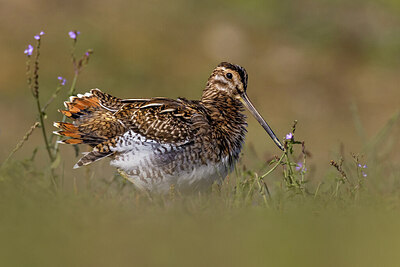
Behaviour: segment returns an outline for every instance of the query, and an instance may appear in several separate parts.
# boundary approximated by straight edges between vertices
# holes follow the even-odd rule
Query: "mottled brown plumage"
[[[111,164],[119,168],[133,182],[139,187],[157,191],[166,192],[172,184],[180,190],[206,188],[214,182],[223,179],[232,168],[237,160],[243,144],[246,131],[246,118],[243,113],[245,105],[272,137],[278,146],[283,149],[279,141],[252,105],[246,94],[248,76],[243,67],[224,62],[214,69],[207,83],[200,101],[192,101],[181,98],[174,100],[166,98],[136,99],[120,99],[94,89],[84,95],[70,98],[70,101],[65,103],[67,109],[60,112],[72,119],[73,123],[56,122],[55,126],[61,130],[54,133],[71,138],[61,141],[67,144],[88,144],[94,149],[82,157],[74,167],[79,167],[108,156],[112,157]]]

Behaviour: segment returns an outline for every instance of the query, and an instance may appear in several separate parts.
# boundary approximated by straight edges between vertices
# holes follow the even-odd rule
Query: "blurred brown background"
[[[22,0],[2,1],[0,3],[0,56],[1,60],[0,83],[0,161],[2,161],[36,119],[34,101],[26,85],[24,49],[28,43],[34,44],[33,36],[43,30],[46,34],[42,40],[40,79],[41,100],[45,103],[57,85],[57,76],[61,75],[71,82],[73,69],[70,60],[71,41],[67,33],[71,30],[81,31],[77,45],[78,56],[91,47],[95,51],[88,66],[79,77],[77,91],[82,94],[94,86],[120,97],[136,98],[156,96],[199,98],[211,71],[221,60],[243,65],[249,73],[248,94],[280,138],[289,132],[294,118],[299,121],[296,137],[305,141],[313,156],[311,160],[317,167],[322,162],[326,167],[342,142],[348,152],[360,152],[363,146],[400,107],[400,2],[395,0],[370,1],[366,0],[310,1],[194,1],[129,1],[117,0],[111,1],[75,0],[71,1],[39,0],[34,1]],[[246,161],[262,161],[280,152],[255,120],[250,118],[244,157]],[[48,130],[52,132],[51,122],[62,117],[56,111],[62,104],[67,88],[60,99],[49,107]],[[31,149],[42,141],[37,130],[31,142],[16,154],[17,158],[29,157]],[[356,108],[365,131],[360,134],[355,126],[351,105]],[[66,169],[73,168],[74,158],[65,164]],[[71,149],[63,146],[63,152],[72,154]],[[47,156],[41,148],[41,159]]]

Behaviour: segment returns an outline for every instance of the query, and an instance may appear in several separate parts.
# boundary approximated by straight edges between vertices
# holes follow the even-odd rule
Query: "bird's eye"
[[[227,73],[226,76],[228,79],[232,79],[233,76],[232,73]]]

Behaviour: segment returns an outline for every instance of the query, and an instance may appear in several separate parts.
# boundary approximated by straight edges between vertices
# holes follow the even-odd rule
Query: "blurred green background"
[[[29,43],[34,44],[33,36],[43,30],[40,66],[40,96],[44,104],[58,85],[57,76],[66,77],[70,86],[73,75],[70,53],[72,41],[68,36],[70,30],[80,30],[76,52],[81,56],[89,47],[95,51],[78,80],[76,92],[83,93],[95,87],[119,97],[134,98],[160,96],[198,99],[213,68],[223,60],[244,66],[249,74],[248,94],[280,139],[290,131],[294,118],[299,121],[296,138],[304,140],[313,157],[308,158],[310,180],[322,180],[329,167],[329,160],[338,158],[339,153],[348,156],[350,152],[362,152],[370,140],[400,108],[400,2],[396,0],[373,0],[235,1],[152,1],[36,0],[0,0],[0,57],[2,65],[0,73],[0,162],[4,160],[36,119],[36,107],[26,83],[24,50]],[[54,262],[63,262],[65,266],[107,266],[134,262],[140,266],[151,264],[175,266],[179,264],[205,266],[201,262],[232,266],[259,265],[269,261],[274,266],[281,264],[311,266],[391,266],[399,248],[396,233],[400,219],[398,212],[398,192],[388,196],[390,204],[364,209],[355,208],[345,215],[338,209],[318,217],[314,206],[297,208],[286,214],[256,210],[225,211],[221,209],[208,209],[215,204],[198,205],[193,212],[187,202],[172,211],[147,206],[131,209],[132,199],[121,203],[118,194],[110,196],[105,203],[77,194],[76,198],[41,196],[42,192],[22,196],[2,186],[0,208],[6,216],[0,216],[3,251],[8,266],[54,266]],[[243,158],[244,165],[258,168],[279,151],[255,120],[250,118]],[[63,158],[62,171],[67,190],[73,191],[75,183],[84,185],[89,172],[98,180],[111,180],[114,170],[104,160],[89,168],[71,170],[76,160],[71,147],[62,147]],[[47,129],[52,132],[52,121],[62,119],[58,111],[67,95],[66,88],[48,110]],[[18,159],[30,158],[33,148],[43,144],[37,129],[27,144],[14,156]],[[398,123],[395,138],[390,140],[391,152],[384,160],[397,165],[400,160]],[[38,166],[48,164],[46,151],[41,147],[36,162]],[[399,187],[398,181],[380,186],[388,192]],[[378,184],[379,176],[370,184]]]

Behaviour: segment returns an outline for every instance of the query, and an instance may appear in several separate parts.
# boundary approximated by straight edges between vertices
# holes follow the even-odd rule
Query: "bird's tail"
[[[97,89],[94,89],[83,95],[71,96],[69,101],[63,102],[67,110],[60,110],[61,113],[72,120],[72,123],[64,122],[55,122],[54,124],[59,130],[54,132],[54,134],[70,138],[58,142],[65,144],[87,144],[94,147],[92,151],[88,153],[78,161],[74,168],[86,165],[105,157],[109,156],[113,153],[110,149],[110,144],[115,141],[115,137],[123,131],[124,126],[114,117],[114,113],[118,110],[119,99],[106,94]]]

